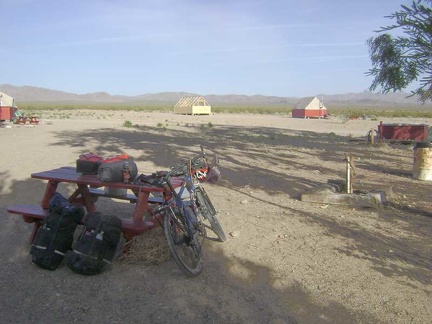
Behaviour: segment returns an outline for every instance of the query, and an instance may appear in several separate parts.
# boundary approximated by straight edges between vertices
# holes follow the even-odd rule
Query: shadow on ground
[[[364,314],[354,313],[340,304],[333,302],[325,307],[315,304],[309,293],[298,284],[288,288],[280,289],[273,287],[273,269],[239,258],[227,258],[216,243],[209,243],[205,255],[205,271],[197,278],[186,278],[171,260],[156,265],[142,267],[117,264],[110,270],[97,276],[86,277],[75,274],[63,264],[55,271],[49,271],[38,268],[31,263],[28,239],[33,224],[25,224],[20,216],[8,214],[5,207],[11,204],[24,202],[37,204],[43,192],[45,188],[44,182],[31,180],[18,181],[13,184],[12,192],[21,193],[0,196],[0,249],[2,259],[0,266],[0,283],[2,287],[0,312],[2,321],[21,322],[69,323],[74,322],[105,322],[120,323],[133,322],[174,323],[178,321],[204,323],[298,323],[297,317],[318,318],[325,322],[337,322],[341,317],[354,319],[368,317]],[[246,279],[234,275],[229,269],[234,266],[241,266],[248,275]],[[62,193],[67,194],[64,187]]]
[[[355,312],[338,303],[330,302],[326,305],[316,302],[305,288],[298,284],[280,288],[274,286],[274,269],[239,258],[228,258],[219,247],[211,243],[206,253],[206,270],[197,278],[187,279],[173,267],[172,261],[145,268],[118,265],[110,271],[94,277],[84,277],[73,274],[64,266],[53,273],[38,269],[31,264],[26,240],[32,226],[21,221],[18,216],[7,214],[5,206],[16,203],[38,203],[44,189],[44,182],[30,180],[14,181],[7,195],[0,196],[1,216],[0,224],[1,242],[0,282],[2,286],[0,313],[0,319],[13,322],[38,322],[43,320],[47,323],[81,321],[88,322],[88,318],[103,322],[141,322],[164,323],[184,322],[229,323],[287,323],[310,319],[316,322],[380,322],[367,312]],[[358,174],[370,186],[383,185],[384,169],[392,177],[389,184],[410,193],[409,188],[428,190],[428,184],[414,183],[409,177],[409,159],[401,167],[400,160],[407,152],[395,150],[395,155],[364,143],[350,143],[346,137],[310,132],[297,132],[272,128],[224,127],[186,127],[177,131],[150,127],[119,130],[108,129],[88,130],[84,134],[66,130],[52,135],[59,139],[53,146],[53,151],[58,146],[70,147],[81,153],[88,151],[87,142],[97,143],[91,149],[102,154],[120,154],[132,149],[143,152],[135,158],[138,163],[149,161],[165,170],[182,157],[198,155],[200,145],[220,157],[223,180],[220,185],[230,192],[244,192],[244,187],[266,192],[260,202],[281,208],[311,224],[318,224],[329,236],[354,240],[350,248],[342,247],[337,251],[350,257],[368,261],[373,269],[386,276],[396,278],[407,277],[424,284],[430,279],[430,256],[425,249],[422,235],[400,236],[367,230],[354,221],[341,222],[314,211],[299,210],[271,200],[270,196],[285,195],[291,199],[303,191],[319,185],[327,178],[344,178],[343,157],[352,153],[358,160]],[[403,203],[376,210],[380,222],[391,223],[399,221],[406,231],[415,233],[425,217],[430,220],[430,210],[405,207]],[[233,265],[244,268],[248,278],[240,278],[229,271]],[[307,177],[297,175],[299,169],[311,171]]]

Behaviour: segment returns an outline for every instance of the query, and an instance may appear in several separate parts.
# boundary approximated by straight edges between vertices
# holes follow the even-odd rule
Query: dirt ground
[[[429,202],[432,182],[412,179],[413,145],[366,145],[365,134],[380,122],[369,120],[306,120],[274,115],[244,115],[180,116],[168,113],[82,111],[43,116],[38,126],[19,126],[6,123],[0,130],[3,151],[0,163],[0,320],[4,323],[256,323],[429,323],[432,316],[432,206]],[[73,166],[79,154],[91,151],[106,156],[126,152],[134,157],[142,174],[166,169],[177,160],[198,153],[201,143],[210,154],[219,154],[223,179],[218,184],[206,186],[228,238],[224,244],[208,239],[205,244],[203,274],[188,279],[166,254],[166,244],[160,231],[142,235],[141,262],[116,261],[111,269],[97,276],[86,277],[73,273],[65,264],[51,272],[39,268],[31,262],[28,239],[33,225],[23,222],[21,217],[7,213],[7,206],[19,203],[39,204],[46,184],[30,177],[30,173],[65,166]],[[332,179],[345,179],[345,156],[348,152],[355,157],[355,189],[367,190],[392,188],[393,194],[384,206],[369,208],[302,202],[299,195]],[[97,203],[99,210],[128,218],[134,205],[116,200],[100,198]],[[431,125],[431,120],[383,119],[383,122],[424,123]],[[68,194],[73,188],[65,185],[60,191]],[[125,121],[131,121],[134,127],[123,127]]]

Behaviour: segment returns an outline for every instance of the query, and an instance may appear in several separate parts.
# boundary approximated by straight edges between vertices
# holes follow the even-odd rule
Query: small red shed
[[[320,100],[316,97],[306,97],[299,100],[294,107],[292,111],[292,117],[295,118],[319,118],[319,119],[327,117],[327,109]]]
[[[12,121],[15,116],[15,113],[17,109],[16,107],[2,106],[0,106],[0,121],[4,121],[9,120],[7,121]]]
[[[387,140],[399,140],[424,141],[428,140],[429,134],[429,126],[426,124],[406,124],[398,123],[400,124],[393,123],[385,124],[381,121],[378,127],[379,134],[380,140],[386,139]]]
[[[0,92],[0,121],[4,121],[7,120],[11,121],[15,117],[15,113],[17,109],[15,102],[13,98],[4,93]]]

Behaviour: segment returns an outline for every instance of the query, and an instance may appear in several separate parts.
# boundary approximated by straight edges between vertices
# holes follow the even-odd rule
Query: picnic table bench
[[[35,125],[39,124],[39,121],[37,116],[33,115],[29,116],[29,123]]]
[[[39,122],[38,116],[32,115],[28,117],[26,116],[18,116],[14,119],[14,123],[17,124],[24,125],[28,123],[32,125],[36,125],[40,123]]]
[[[143,183],[139,184],[116,182],[109,183],[100,181],[96,175],[86,175],[77,173],[75,167],[63,167],[52,170],[30,174],[32,178],[46,180],[47,184],[40,205],[20,204],[8,207],[7,211],[12,214],[21,215],[26,223],[34,223],[33,229],[30,239],[32,243],[38,229],[49,212],[49,201],[52,195],[57,190],[59,183],[74,183],[77,187],[68,199],[71,203],[83,205],[88,212],[96,212],[96,207],[95,202],[100,197],[116,198],[130,201],[135,204],[135,208],[131,218],[127,219],[122,218],[122,231],[126,240],[129,240],[136,235],[141,234],[159,225],[158,216],[154,212],[154,206],[164,202],[165,192],[164,188]],[[134,194],[113,195],[100,188],[113,188],[130,190]],[[146,212],[150,215],[149,219],[144,220],[143,217]],[[174,186],[181,186],[179,182]],[[81,223],[85,223],[83,218]]]

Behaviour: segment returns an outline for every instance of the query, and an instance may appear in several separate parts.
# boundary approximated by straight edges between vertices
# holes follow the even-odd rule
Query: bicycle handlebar
[[[173,177],[179,176],[183,176],[187,174],[192,170],[198,169],[200,168],[207,167],[208,163],[205,157],[205,153],[203,148],[201,145],[202,155],[198,156],[191,159],[183,160],[178,164],[172,167],[170,171],[166,171],[168,172],[163,176],[169,176]]]
[[[195,170],[203,168],[210,168],[209,164],[206,158],[206,154],[202,145],[200,145],[201,151],[201,155],[197,156],[190,159],[182,159],[181,162],[175,165],[168,171],[158,171],[148,176],[141,175],[141,177],[137,179],[146,182],[156,184],[161,181],[168,181],[172,177],[183,177],[190,174],[191,170]]]

